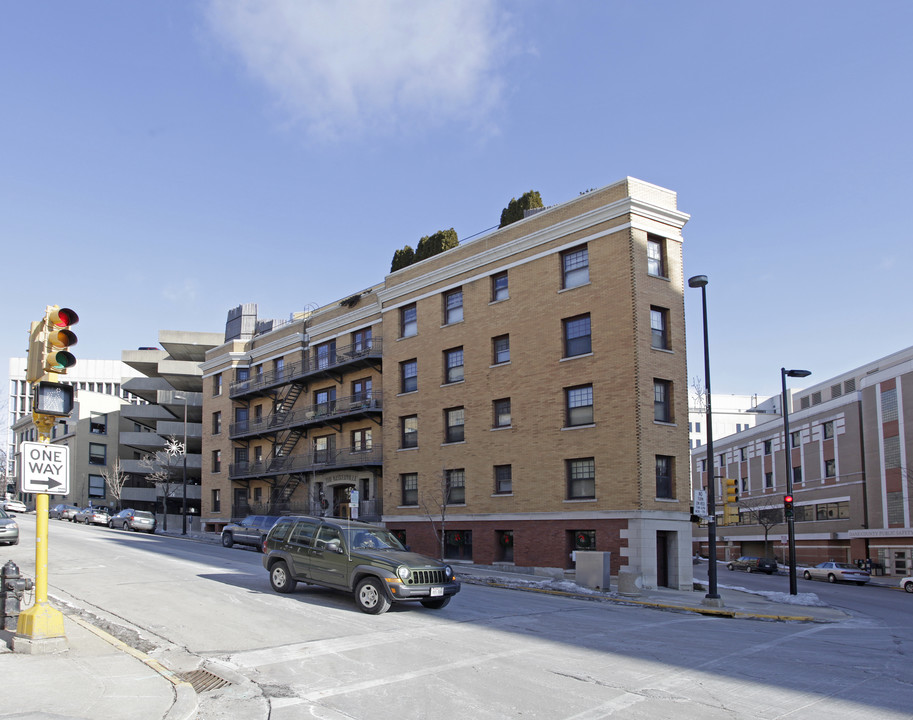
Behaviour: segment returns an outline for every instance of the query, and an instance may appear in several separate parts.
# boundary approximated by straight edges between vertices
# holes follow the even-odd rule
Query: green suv
[[[359,609],[370,614],[380,614],[388,610],[392,602],[417,601],[427,608],[438,609],[445,607],[461,587],[449,565],[407,550],[392,533],[383,527],[337,518],[292,516],[281,518],[272,528],[263,544],[263,565],[269,572],[271,586],[279,593],[291,593],[298,582],[353,592]]]

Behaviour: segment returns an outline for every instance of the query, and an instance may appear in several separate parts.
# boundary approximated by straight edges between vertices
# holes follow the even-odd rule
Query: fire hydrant
[[[18,566],[10,560],[0,568],[0,618],[2,618],[2,630],[17,630],[18,618],[20,614],[21,602],[24,593],[33,589],[34,585],[33,580],[21,576]]]

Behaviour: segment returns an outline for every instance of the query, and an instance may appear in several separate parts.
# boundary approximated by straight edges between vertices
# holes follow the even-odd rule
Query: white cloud
[[[499,69],[509,51],[507,18],[491,0],[294,0],[210,0],[207,17],[217,36],[243,59],[250,73],[269,88],[293,123],[302,123],[310,133],[324,137],[422,129],[430,125],[459,120],[478,127],[488,124],[501,96],[503,84]]]

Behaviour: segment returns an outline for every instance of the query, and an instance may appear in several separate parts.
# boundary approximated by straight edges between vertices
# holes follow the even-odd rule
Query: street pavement
[[[42,642],[16,643],[15,632],[0,630],[0,679],[0,717],[17,719],[96,718],[190,720],[198,714],[198,689],[205,692],[204,678],[186,677],[172,671],[145,653],[133,648],[66,608],[58,608],[64,611],[65,649],[57,642],[48,644],[48,652],[41,651]],[[689,612],[757,620],[814,623],[836,623],[849,617],[833,607],[799,605],[729,588],[719,588],[721,603],[705,603],[706,591],[681,591],[663,588],[649,590],[635,589],[636,595],[591,591],[578,587],[570,580],[562,581],[486,567],[458,566],[460,580],[516,591],[538,592],[587,598],[597,602],[613,602],[671,612]],[[897,579],[873,577],[872,584],[896,585]]]

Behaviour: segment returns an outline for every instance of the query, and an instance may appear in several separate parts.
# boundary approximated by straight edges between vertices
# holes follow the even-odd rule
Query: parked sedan
[[[839,581],[850,582],[854,582],[858,585],[865,585],[870,579],[870,574],[849,563],[841,563],[830,561],[821,563],[813,567],[807,568],[803,571],[803,577],[808,580],[815,579],[826,580],[831,583],[835,583]]]
[[[19,528],[17,522],[9,514],[0,509],[0,542],[9,545],[15,545],[19,543]]]
[[[131,509],[129,508],[121,511],[109,519],[107,525],[112,528],[120,528],[124,530],[142,531],[150,533],[154,533],[156,526],[156,518],[151,512]]]
[[[76,506],[67,504],[58,504],[49,510],[49,517],[61,520],[71,520],[73,515],[81,509]]]
[[[239,523],[231,523],[225,526],[220,537],[223,547],[230,548],[235,544],[249,545],[255,547],[258,551],[262,551],[263,543],[269,531],[278,520],[279,516],[249,515]]]
[[[0,503],[0,507],[8,512],[17,512],[24,513],[28,512],[26,505],[21,501],[13,499],[14,500],[7,500]]]
[[[913,594],[913,576],[902,578],[900,582],[900,587],[904,589],[908,593]]]
[[[80,510],[72,516],[72,522],[81,522],[87,524],[107,525],[111,514],[111,509],[104,506],[99,506],[95,507],[87,507]]]
[[[736,560],[730,561],[727,566],[730,571],[737,570],[743,570],[749,573],[754,572],[762,572],[770,575],[776,572],[778,568],[776,560],[771,558],[763,558],[755,556],[742,556]]]

